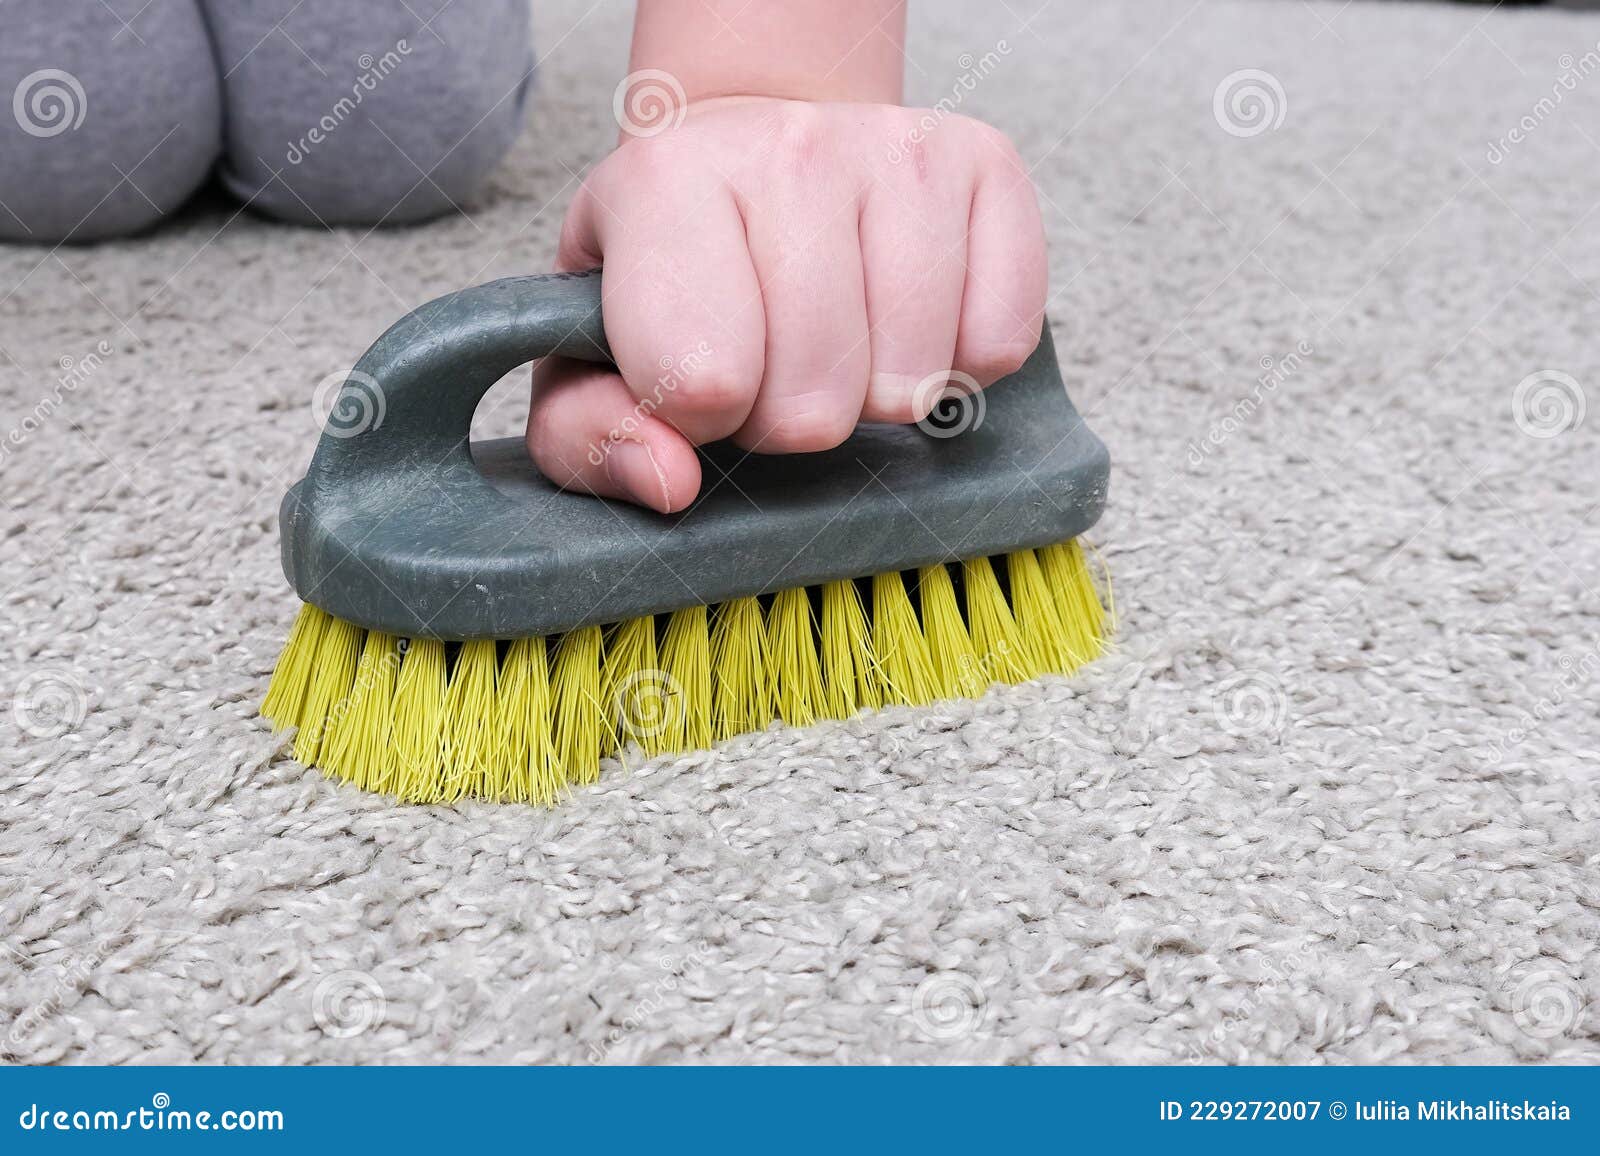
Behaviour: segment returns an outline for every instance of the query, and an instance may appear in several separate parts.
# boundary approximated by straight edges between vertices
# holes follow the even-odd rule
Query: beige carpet
[[[620,766],[553,814],[512,807],[405,808],[337,786],[298,765],[252,713],[295,607],[278,570],[275,505],[313,449],[312,392],[407,308],[464,284],[543,267],[573,183],[612,140],[611,87],[624,69],[628,7],[540,0],[541,89],[527,136],[471,215],[412,231],[323,233],[264,224],[215,201],[146,239],[90,248],[0,250],[0,561],[0,1050],[20,1061],[1355,1061],[1600,1059],[1600,619],[1599,416],[1600,402],[1600,74],[1540,106],[1600,39],[1592,14],[1394,4],[1141,2],[919,3],[908,72],[919,100],[953,99],[1013,132],[1041,187],[1052,242],[1054,323],[1071,388],[1116,458],[1111,508],[1096,536],[1115,575],[1121,652],[1082,676],[993,692],[982,701],[759,735],[692,757]],[[514,430],[525,404],[521,381],[492,395],[483,430]],[[1265,106],[1217,90],[1241,69]]]

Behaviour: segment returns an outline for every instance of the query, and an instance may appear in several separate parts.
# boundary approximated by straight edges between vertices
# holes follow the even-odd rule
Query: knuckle
[[[685,173],[695,173],[696,167],[673,132],[659,137],[629,139],[592,170],[584,184],[586,192],[596,197],[602,205],[614,205],[628,196],[645,196],[684,185]]]
[[[1009,159],[1017,156],[1015,147],[1007,134],[989,123],[961,114],[959,120],[974,142]]]
[[[767,453],[793,453],[814,452],[834,448],[848,439],[855,426],[854,416],[844,411],[823,409],[802,411],[783,415],[762,423],[748,440],[751,447]]]
[[[678,378],[665,374],[653,384],[652,389],[663,394],[662,404],[674,409],[704,415],[732,414],[740,418],[748,409],[759,384],[760,370],[758,366],[723,365],[711,364],[699,368]]]
[[[963,118],[976,165],[982,170],[1027,172],[1027,167],[1015,145],[1007,134],[991,125],[969,118]]]
[[[962,368],[981,382],[989,383],[1016,372],[1024,365],[1038,345],[1039,337],[1019,332],[1013,335],[986,338],[964,352]]]
[[[859,402],[852,405],[848,399],[862,397],[865,382],[852,383],[852,375],[835,372],[814,383],[807,391],[786,396],[781,393],[757,407],[754,420],[747,424],[747,431],[757,432],[760,451],[778,453],[812,452],[834,448],[844,442],[854,430],[861,408]]]
[[[574,213],[570,213],[563,219],[557,243],[557,257],[559,268],[569,268],[579,264],[586,264],[588,259],[585,246],[582,241],[583,233],[579,217]]]
[[[773,144],[772,159],[784,170],[808,170],[814,167],[824,149],[826,133],[826,121],[823,114],[808,103],[795,101],[784,104],[774,112],[771,127]]]
[[[613,154],[614,162],[605,172],[605,179],[609,182],[625,181],[630,183],[652,185],[669,181],[674,170],[678,167],[671,140],[649,138],[629,140]]]

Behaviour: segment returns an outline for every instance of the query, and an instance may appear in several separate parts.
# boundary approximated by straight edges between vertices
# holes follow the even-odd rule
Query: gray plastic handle
[[[414,472],[421,468],[471,468],[468,441],[473,414],[489,387],[522,364],[555,354],[602,362],[611,360],[601,320],[600,269],[585,272],[506,278],[455,292],[419,307],[387,330],[359,360],[338,397],[306,479],[343,486],[353,471],[366,476]],[[490,489],[475,469],[458,481]]]
[[[842,446],[818,454],[754,456],[725,443],[701,449],[707,465],[701,495],[687,511],[668,517],[630,505],[558,490],[536,472],[519,438],[468,446],[471,418],[485,391],[517,366],[553,353],[607,361],[598,270],[587,273],[518,277],[465,289],[424,305],[394,325],[360,359],[341,391],[306,476],[287,493],[281,511],[284,571],[301,598],[360,625],[404,635],[453,639],[541,635],[745,595],[1063,541],[1092,526],[1104,505],[1110,458],[1066,397],[1048,328],[1025,367],[980,395],[963,433],[930,437],[916,427],[861,426]]]

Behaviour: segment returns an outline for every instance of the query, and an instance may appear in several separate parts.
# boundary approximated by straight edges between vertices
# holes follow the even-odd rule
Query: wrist
[[[709,0],[688,4],[666,0],[639,0],[630,59],[630,74],[650,73],[670,76],[690,109],[709,102],[743,100],[849,101],[900,104],[903,88],[905,6],[902,0]]]

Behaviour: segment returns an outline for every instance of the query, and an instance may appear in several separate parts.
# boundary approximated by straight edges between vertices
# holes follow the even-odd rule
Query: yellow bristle
[[[307,765],[314,765],[337,720],[335,709],[350,692],[355,676],[364,636],[362,628],[334,617],[321,633],[301,714],[300,728],[294,748],[295,759]]]
[[[1057,616],[1062,628],[1062,648],[1069,672],[1092,660],[1102,652],[1106,631],[1106,613],[1100,604],[1080,543],[1073,541],[1049,546],[1039,551],[1041,565],[1056,604]]]
[[[523,637],[511,643],[501,668],[498,690],[499,720],[496,729],[496,777],[492,789],[495,796],[525,802],[554,803],[562,785],[554,764],[555,755],[551,732],[549,681],[545,640],[540,637]]]
[[[1093,604],[1095,619],[1100,625],[1098,636],[1102,644],[1116,631],[1118,618],[1115,600],[1115,592],[1109,569],[1102,554],[1092,543],[1084,543],[1093,554],[1105,589],[1105,599],[1102,603],[1085,554],[1081,545],[1074,541],[1073,546],[1083,563],[1084,575],[1081,590],[1082,595],[1088,602]]]
[[[600,626],[587,626],[567,633],[557,647],[551,676],[551,695],[554,720],[553,734],[558,772],[563,782],[592,783],[598,779],[603,746],[607,739],[607,710],[602,700],[600,667],[602,635]]]
[[[442,736],[447,691],[444,642],[430,639],[411,639],[405,649],[393,703],[390,757],[386,760],[377,789],[390,792],[407,801],[434,801],[439,797],[442,762]]]
[[[440,794],[446,800],[489,794],[497,772],[494,729],[498,716],[496,697],[497,651],[495,640],[468,640],[460,645],[446,695],[442,748],[443,760]]]
[[[766,619],[774,698],[778,715],[789,725],[802,726],[814,723],[824,702],[814,617],[807,588],[799,587],[780,591],[774,597]]]
[[[276,727],[282,729],[300,725],[305,697],[315,663],[319,642],[333,616],[308,603],[303,603],[269,681],[269,686],[260,708],[261,715]]]
[[[451,671],[446,657],[457,645],[366,631],[306,603],[297,617],[262,704],[262,714],[280,727],[298,725],[294,756],[362,787],[416,802],[453,801],[467,796],[552,804],[573,784],[597,781],[601,760],[621,743],[637,742],[648,754],[694,749],[766,727],[776,714],[791,726],[850,716],[860,709],[980,695],[993,682],[1020,682],[1048,670],[1069,673],[1101,654],[1115,622],[1114,604],[1102,605],[1085,547],[1074,541],[1006,554],[1005,585],[987,557],[962,563],[963,607],[951,565],[923,567],[914,597],[900,571],[873,576],[870,615],[857,581],[840,579],[819,588],[820,616],[806,587],[774,593],[765,612],[756,596],[671,613],[658,647],[654,616],[573,630],[549,647],[543,638],[461,643]]]
[[[1035,675],[1050,671],[1065,673],[1074,668],[1066,644],[1066,636],[1057,611],[1054,598],[1034,550],[1019,550],[1007,555],[1007,570],[1010,587],[1011,607],[1031,672]]]
[[[529,780],[529,744],[527,706],[532,658],[531,640],[523,639],[509,646],[499,669],[496,690],[496,709],[492,730],[492,774],[484,788],[485,797],[527,802],[531,796]]]
[[[712,675],[707,607],[696,606],[674,612],[669,619],[662,645],[662,664],[670,684],[676,690],[678,707],[661,737],[664,750],[681,751],[698,749],[711,744]]]
[[[995,682],[1012,683],[1025,681],[1033,675],[1026,660],[1026,649],[1020,637],[1009,606],[988,557],[981,557],[963,563],[963,582],[965,587],[967,619],[981,677],[986,686]]]
[[[773,708],[770,688],[766,637],[760,605],[755,597],[742,597],[721,604],[716,617],[711,640],[713,668],[713,734],[719,740],[762,729],[771,721]]]
[[[880,678],[872,651],[866,614],[856,584],[852,579],[825,583],[822,595],[821,635],[822,668],[826,710],[830,718],[851,718],[860,708],[875,709],[881,706]]]
[[[614,743],[608,743],[606,753],[635,743],[650,757],[665,749],[662,738],[680,704],[674,688],[668,685],[657,656],[656,629],[653,615],[628,620],[617,624],[606,643],[602,682],[608,722],[608,736],[614,737]]]
[[[932,663],[927,644],[899,572],[892,571],[874,576],[872,583],[873,598],[872,645],[883,686],[885,704],[920,705],[933,700],[936,694]]]
[[[977,657],[962,617],[952,580],[946,566],[941,564],[923,568],[919,572],[918,591],[923,629],[927,641],[936,697],[948,698],[980,695],[986,685],[977,667]]]
[[[322,757],[322,765],[359,787],[370,789],[376,786],[386,759],[391,727],[393,701],[400,662],[399,639],[380,630],[367,633],[350,694],[341,705],[342,716]]]

